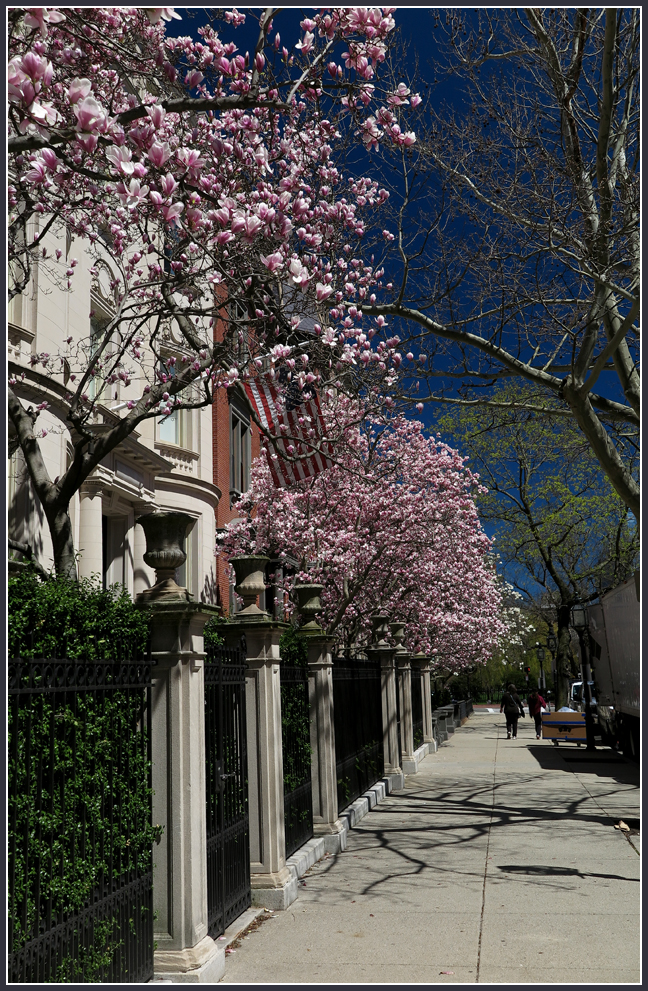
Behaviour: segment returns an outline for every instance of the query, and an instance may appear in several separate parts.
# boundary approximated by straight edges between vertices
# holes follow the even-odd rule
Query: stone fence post
[[[397,649],[396,657],[400,711],[401,751],[401,766],[404,774],[416,773],[418,769],[418,762],[414,752],[413,720],[411,678],[412,680],[411,659],[409,653]]]
[[[293,591],[297,600],[298,612],[303,624],[298,631],[306,646],[308,655],[311,767],[313,827],[314,837],[324,837],[325,852],[336,853],[346,848],[346,833],[338,814],[334,708],[333,664],[332,653],[334,641],[326,636],[316,617],[321,611],[320,596],[324,586],[316,583],[296,584]]]
[[[416,666],[418,675],[421,679],[421,689],[423,724],[423,742],[428,745],[428,753],[433,753],[437,751],[437,742],[435,738],[432,719],[431,688],[431,668],[430,659],[423,652],[412,656],[412,664]]]
[[[288,625],[271,619],[270,614],[260,613],[257,617],[240,613],[222,630],[227,642],[233,644],[238,643],[243,632],[247,642],[246,705],[248,769],[248,795],[252,905],[283,911],[296,899],[298,884],[286,865],[285,837],[279,641]]]
[[[260,555],[230,559],[237,576],[236,590],[244,599],[244,608],[221,630],[228,644],[238,644],[243,633],[247,642],[246,707],[248,767],[248,803],[250,831],[250,860],[252,905],[275,910],[285,910],[297,897],[298,883],[286,865],[280,675],[280,637],[289,628],[288,624],[277,621],[257,606],[257,595],[264,590],[264,569],[269,559]]]
[[[216,983],[224,976],[224,952],[208,934],[206,822],[206,780],[204,690],[204,624],[221,610],[191,601],[186,590],[178,587],[172,575],[185,557],[180,545],[190,518],[180,513],[153,513],[138,520],[145,530],[147,541],[146,563],[156,569],[156,585],[136,596],[136,604],[150,619],[152,660],[152,759],[153,823],[162,827],[160,839],[153,847],[153,877],[154,937],[158,945],[154,955],[154,976],[169,979],[174,983]]]
[[[337,853],[346,848],[346,834],[343,823],[338,816],[338,804],[334,721],[332,640],[311,633],[305,635],[308,652],[309,682],[310,738],[312,753],[311,775],[312,779],[313,817],[314,836],[324,838],[325,852]]]
[[[384,635],[372,646],[367,649],[368,658],[380,664],[381,678],[384,774],[391,779],[392,789],[402,788],[404,784],[404,776],[400,765],[397,723],[398,719],[396,693],[395,649],[388,646],[384,637],[386,633],[386,616],[379,614],[374,617],[375,636]]]

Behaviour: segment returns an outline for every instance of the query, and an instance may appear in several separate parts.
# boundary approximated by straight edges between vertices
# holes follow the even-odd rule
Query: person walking
[[[536,740],[541,738],[542,723],[541,712],[543,707],[546,707],[546,702],[535,688],[528,694],[527,701],[530,716],[534,718],[535,722],[536,736]]]
[[[504,712],[506,720],[507,732],[507,739],[517,739],[517,726],[519,717],[524,718],[525,715],[522,703],[513,684],[510,684],[507,691],[503,693],[501,701],[500,713]]]

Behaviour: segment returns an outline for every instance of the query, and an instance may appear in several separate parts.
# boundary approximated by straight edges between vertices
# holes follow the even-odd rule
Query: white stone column
[[[137,601],[150,617],[152,655],[155,665],[152,670],[152,750],[153,824],[162,827],[160,840],[153,847],[154,880],[153,899],[155,913],[154,936],[157,946],[154,955],[154,977],[170,979],[174,983],[217,983],[224,974],[224,951],[208,934],[205,763],[204,667],[203,629],[205,622],[219,611],[212,607],[181,600],[157,601],[150,599]]]
[[[431,668],[429,660],[424,654],[415,655],[412,659],[413,664],[417,664],[421,680],[422,705],[423,719],[423,742],[428,745],[428,752],[432,753],[437,751],[437,743],[434,737],[432,719],[431,690]]]
[[[381,676],[384,774],[391,779],[391,788],[402,788],[404,784],[404,776],[400,766],[397,727],[396,675],[394,655],[394,649],[387,646],[378,645],[367,649],[368,656],[380,662]]]
[[[325,852],[337,853],[346,848],[346,833],[343,823],[338,817],[338,806],[334,714],[333,666],[332,651],[333,641],[324,636],[310,633],[304,635],[308,651],[310,726],[310,741],[312,752],[311,770],[314,836],[324,838]]]
[[[246,639],[246,658],[247,664],[246,705],[248,770],[248,795],[252,905],[283,911],[297,898],[298,882],[286,865],[281,713],[279,640],[288,625],[271,620],[269,615],[256,612],[256,616],[242,613],[223,629],[228,643],[238,643],[243,632]]]
[[[80,555],[78,569],[80,578],[90,578],[94,575],[101,579],[103,574],[102,506],[101,482],[89,479],[82,486],[80,492],[79,539],[79,551]]]
[[[416,773],[418,769],[418,761],[414,752],[412,700],[411,680],[412,676],[410,656],[407,652],[397,651],[395,660],[397,666],[400,709],[401,753],[401,766],[404,774]]]

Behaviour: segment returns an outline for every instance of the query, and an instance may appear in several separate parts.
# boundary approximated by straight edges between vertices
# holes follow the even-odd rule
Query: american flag
[[[245,384],[246,394],[264,429],[276,439],[276,448],[266,439],[264,444],[273,481],[277,487],[287,488],[298,481],[313,477],[333,464],[330,459],[313,449],[312,444],[325,435],[325,427],[318,398],[315,392],[309,387],[307,400],[296,383],[291,384],[281,391],[268,375],[263,375]],[[280,429],[283,424],[288,428],[289,437],[284,441]],[[300,442],[300,436],[306,442],[310,428],[316,432],[307,443]],[[282,457],[281,453],[300,460],[288,461]],[[332,453],[331,445],[325,444],[328,453]],[[290,452],[286,449],[292,445],[294,450]],[[300,418],[304,420],[303,424],[298,423]]]

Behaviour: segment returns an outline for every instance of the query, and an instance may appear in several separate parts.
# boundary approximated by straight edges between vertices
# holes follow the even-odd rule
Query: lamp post
[[[587,609],[585,605],[580,603],[573,606],[571,612],[571,624],[578,636],[581,649],[583,676],[585,695],[585,718],[587,743],[585,748],[589,751],[596,750],[594,739],[594,724],[592,712],[592,699],[590,682],[591,674],[589,652],[587,640],[589,636],[589,629]]]
[[[546,688],[544,673],[544,667],[545,651],[543,647],[537,641],[536,646],[536,655],[539,662],[540,668],[540,683],[539,687],[544,691]]]
[[[554,696],[555,698],[556,686],[556,668],[557,650],[558,642],[556,637],[552,631],[547,637],[546,640],[551,656],[552,666],[552,676],[554,687]]]

